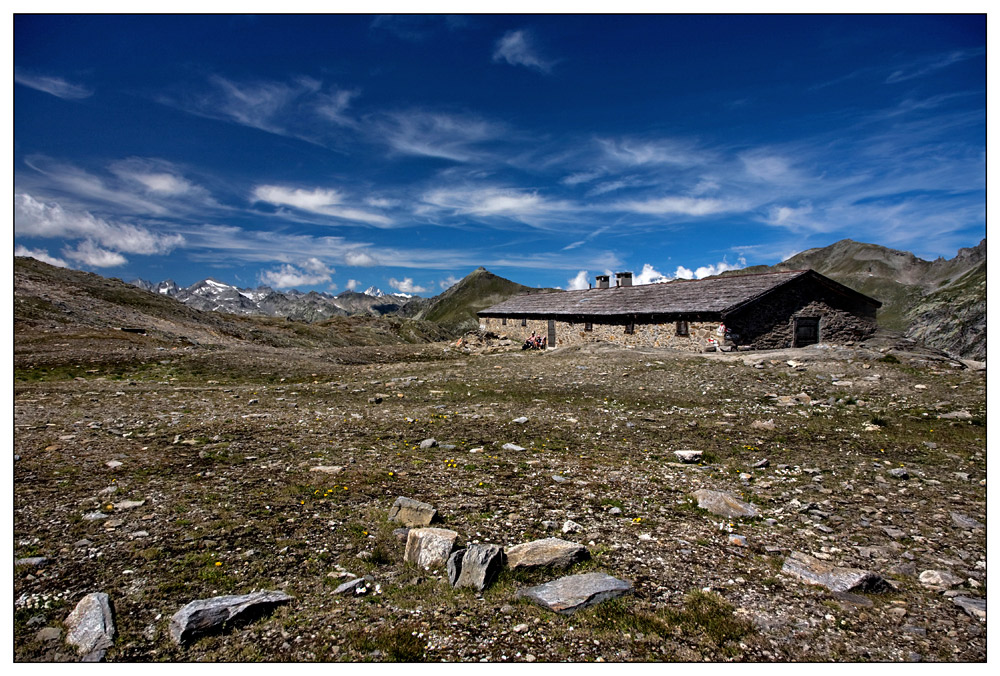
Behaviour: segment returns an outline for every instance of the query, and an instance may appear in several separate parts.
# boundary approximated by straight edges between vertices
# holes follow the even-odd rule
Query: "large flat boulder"
[[[752,505],[739,499],[735,496],[726,492],[707,489],[699,489],[692,494],[698,500],[698,507],[720,516],[731,519],[744,518],[756,518],[759,514],[759,510]]]
[[[545,538],[507,548],[506,553],[508,565],[511,569],[528,569],[546,567],[566,568],[574,563],[584,560],[590,556],[585,546],[557,538]]]
[[[234,620],[250,619],[257,613],[267,612],[277,605],[289,602],[293,597],[282,591],[259,591],[243,595],[230,595],[192,601],[180,609],[170,620],[169,633],[176,644],[181,645],[201,635],[224,629],[225,624]]]
[[[453,550],[459,534],[453,530],[437,528],[416,528],[409,531],[403,560],[425,568],[440,568],[445,566]]]
[[[388,521],[396,522],[406,527],[428,527],[437,515],[437,510],[430,504],[402,496],[398,496],[388,514]]]
[[[587,573],[565,577],[540,585],[520,590],[515,594],[519,598],[527,598],[544,607],[561,614],[571,614],[583,608],[611,599],[619,597],[632,591],[632,584],[603,573]]]
[[[834,592],[881,592],[890,590],[894,587],[879,574],[861,569],[834,566],[801,552],[793,552],[786,559],[781,572],[811,584],[822,586]]]
[[[115,628],[108,594],[98,592],[89,594],[81,599],[65,621],[67,631],[66,642],[74,646],[86,661],[100,661],[107,650],[112,646],[115,633]]]

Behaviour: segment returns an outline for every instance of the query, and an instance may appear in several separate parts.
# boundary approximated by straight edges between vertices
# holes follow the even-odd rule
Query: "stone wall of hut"
[[[874,334],[877,329],[875,305],[833,291],[824,285],[806,279],[804,282],[776,292],[740,312],[730,316],[728,320],[728,327],[739,334],[739,346],[756,349],[769,349],[793,347],[795,318],[819,318],[819,343],[845,344],[862,341]]]
[[[583,322],[572,323],[555,321],[556,347],[595,342],[611,342],[627,346],[657,347],[701,353],[709,344],[708,339],[713,338],[721,342],[723,338],[718,334],[719,322],[688,322],[688,335],[678,335],[677,322],[634,324],[634,333],[626,333],[626,326],[621,323],[610,324],[593,322],[589,331]],[[513,341],[522,343],[532,334],[548,336],[548,320],[523,320],[509,317],[505,325],[500,318],[488,317],[479,319],[481,328],[497,334],[504,334]]]

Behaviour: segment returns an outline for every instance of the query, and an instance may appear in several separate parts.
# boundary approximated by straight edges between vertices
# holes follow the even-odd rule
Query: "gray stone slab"
[[[448,568],[449,580],[454,587],[473,587],[480,592],[495,582],[504,565],[506,558],[501,547],[494,544],[474,544],[465,549],[453,553],[448,562]]]
[[[608,600],[622,596],[632,591],[632,584],[603,573],[587,573],[565,577],[540,585],[520,590],[515,594],[519,598],[527,598],[548,609],[561,614],[571,614],[583,608]]]
[[[394,503],[387,518],[391,522],[396,522],[406,527],[424,527],[429,526],[437,515],[437,510],[430,504],[399,495]]]
[[[170,637],[179,645],[186,643],[200,635],[222,629],[227,622],[250,617],[255,612],[265,612],[277,605],[289,602],[294,598],[282,591],[259,591],[243,595],[230,595],[192,601],[175,613],[171,619],[169,626]]]
[[[957,596],[952,598],[953,603],[963,609],[966,613],[975,618],[986,621],[986,599],[982,598],[976,598],[964,596]]]
[[[698,502],[698,507],[725,518],[756,518],[759,514],[759,510],[752,505],[739,499],[735,496],[726,492],[707,489],[701,489],[692,493]]]
[[[873,572],[859,569],[833,566],[801,552],[792,552],[786,560],[781,572],[811,584],[822,586],[834,592],[880,592],[892,589],[892,585],[878,574]]]
[[[511,569],[523,568],[528,569],[544,567],[551,567],[564,568],[589,557],[589,553],[584,545],[556,538],[545,538],[507,548],[506,553],[508,565]]]

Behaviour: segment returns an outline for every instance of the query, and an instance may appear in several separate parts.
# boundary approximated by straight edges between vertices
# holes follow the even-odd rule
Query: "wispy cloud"
[[[885,80],[886,84],[893,84],[906,81],[924,76],[965,60],[985,54],[985,47],[980,49],[958,50],[943,54],[931,55],[914,61],[893,71]]]
[[[439,281],[439,286],[442,290],[446,290],[450,288],[456,284],[461,280],[453,275],[449,275],[448,277]]]
[[[294,188],[272,185],[260,185],[253,190],[253,199],[280,207],[287,207],[344,220],[354,221],[379,226],[386,226],[392,223],[391,219],[383,215],[342,204],[344,198],[338,190],[318,188],[312,189]]]
[[[614,203],[608,208],[615,210],[654,215],[669,216],[677,215],[686,216],[703,216],[741,210],[741,203],[718,199],[689,197],[683,196],[669,196],[642,200],[627,200]]]
[[[534,37],[527,29],[509,31],[502,36],[496,44],[493,55],[493,62],[505,62],[510,65],[523,66],[545,73],[550,73],[556,61],[542,56],[534,42]]]
[[[45,75],[29,72],[19,68],[14,68],[14,82],[63,99],[72,100],[88,98],[93,94],[92,90],[84,86],[71,83],[60,77]]]
[[[311,257],[295,265],[285,264],[276,269],[261,271],[258,277],[261,283],[281,289],[302,286],[313,286],[331,281],[331,275],[335,273],[334,269],[329,267],[316,257]]]
[[[50,255],[46,249],[30,249],[22,245],[18,245],[15,249],[14,256],[31,257],[54,266],[61,267],[68,267],[67,261]]]
[[[488,157],[483,145],[505,138],[506,126],[473,115],[411,110],[410,111],[389,113],[375,118],[373,134],[397,152],[404,154],[439,158],[460,162],[468,162]]]
[[[15,194],[14,215],[15,236],[46,238],[83,239],[91,243],[78,250],[78,256],[66,255],[80,261],[82,256],[97,256],[96,243],[115,251],[148,255],[169,253],[175,248],[184,244],[184,238],[177,234],[157,234],[144,227],[131,224],[109,221],[86,212],[78,212],[64,209],[59,203],[44,203],[27,194]]]
[[[160,102],[206,118],[230,122],[274,134],[296,138],[315,144],[323,145],[336,136],[331,129],[338,127],[355,127],[358,122],[347,113],[351,103],[360,93],[354,89],[342,89],[332,86],[324,88],[323,82],[303,75],[288,81],[262,80],[238,82],[219,75],[208,77],[207,87],[159,97]]]

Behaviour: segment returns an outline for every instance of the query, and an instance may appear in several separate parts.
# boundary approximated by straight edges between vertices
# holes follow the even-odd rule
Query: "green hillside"
[[[432,299],[429,305],[417,314],[417,318],[435,322],[456,335],[479,327],[477,312],[516,295],[531,293],[543,293],[557,291],[553,289],[541,289],[525,286],[495,275],[481,266],[437,297]]]

